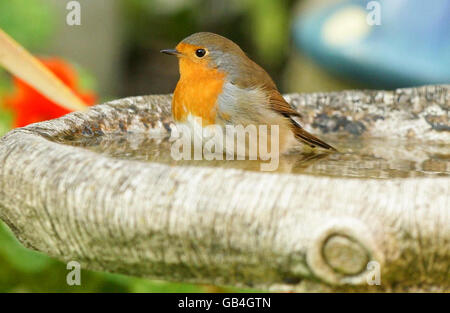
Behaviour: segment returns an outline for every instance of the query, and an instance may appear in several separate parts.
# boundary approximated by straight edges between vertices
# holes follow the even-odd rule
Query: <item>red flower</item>
[[[6,106],[12,109],[15,112],[14,127],[22,127],[32,123],[60,117],[70,112],[69,110],[58,105],[50,100],[23,81],[15,77],[14,78],[15,92],[4,99]],[[97,99],[94,93],[82,93],[79,89],[79,82],[77,74],[71,65],[60,59],[52,58],[51,59],[41,60],[43,64],[53,72],[59,79],[77,94],[79,98],[88,105],[93,105]]]

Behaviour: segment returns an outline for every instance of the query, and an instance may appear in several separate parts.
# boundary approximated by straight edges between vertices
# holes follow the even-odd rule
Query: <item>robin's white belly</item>
[[[234,155],[238,159],[265,159],[277,157],[282,153],[286,151],[287,141],[290,140],[289,146],[296,141],[291,131],[284,128],[280,128],[280,125],[254,124],[241,125],[227,124],[219,124],[203,126],[201,118],[189,114],[185,122],[177,124],[177,131],[183,134],[185,141],[189,140],[193,145],[194,149],[203,149],[203,154],[210,154],[206,159],[218,159],[219,155],[227,155],[227,159]]]

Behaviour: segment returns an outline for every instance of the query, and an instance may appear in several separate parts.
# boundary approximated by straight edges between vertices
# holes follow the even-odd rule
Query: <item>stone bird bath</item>
[[[95,106],[86,112],[79,112],[11,131],[0,140],[0,216],[24,245],[66,262],[79,261],[83,268],[166,280],[236,286],[278,291],[450,291],[450,122],[449,118],[450,86],[428,86],[394,91],[352,91],[328,93],[286,95],[286,99],[303,114],[306,128],[330,141],[341,150],[339,154],[319,157],[290,155],[276,172],[259,172],[251,162],[175,162],[167,159],[168,143],[164,139],[170,129],[170,95],[127,98]]]

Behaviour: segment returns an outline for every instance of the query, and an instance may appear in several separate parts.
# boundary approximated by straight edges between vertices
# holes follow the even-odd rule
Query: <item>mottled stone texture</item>
[[[96,106],[86,112],[73,113],[58,119],[35,124],[11,131],[0,140],[0,216],[24,245],[65,261],[76,260],[85,268],[167,280],[251,287],[269,290],[324,291],[392,291],[433,290],[450,291],[450,178],[351,179],[253,172],[225,168],[176,166],[115,159],[60,142],[78,136],[96,136],[104,133],[132,131],[159,134],[168,132],[170,122],[170,96],[146,96],[119,100]],[[450,86],[432,86],[394,91],[361,91],[285,96],[302,113],[306,128],[324,132],[336,132],[357,136],[409,137],[450,143],[449,120]],[[371,271],[379,265],[381,273],[381,285],[368,286],[367,281],[374,278]]]

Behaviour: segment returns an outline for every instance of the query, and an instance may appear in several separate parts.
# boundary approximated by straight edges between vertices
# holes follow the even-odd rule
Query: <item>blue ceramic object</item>
[[[313,12],[305,12],[296,18],[294,25],[294,37],[297,47],[333,73],[363,82],[367,85],[379,88],[392,88],[416,85],[450,83],[450,0],[425,1],[421,0],[390,0],[368,1],[355,0],[353,1],[344,1],[336,5]]]

